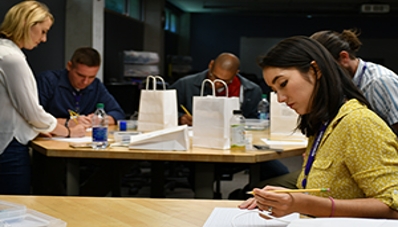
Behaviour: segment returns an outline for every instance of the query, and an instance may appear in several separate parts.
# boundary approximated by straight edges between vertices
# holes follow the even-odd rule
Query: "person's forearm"
[[[66,119],[67,118],[57,118],[57,120],[58,124],[65,125]]]
[[[50,133],[57,136],[59,136],[66,137],[70,135],[70,131],[63,125],[58,123],[54,130]]]
[[[340,200],[335,201],[335,216],[344,217],[355,217],[376,218],[398,219],[398,212],[391,209],[385,204],[379,200],[374,198],[362,198],[364,199]]]
[[[108,118],[108,125],[115,125],[116,123],[113,117],[109,115],[107,116]]]
[[[377,218],[398,219],[398,212],[391,209],[385,204],[378,200],[373,198],[353,199],[347,199],[343,200],[339,199],[334,199],[334,206],[332,210],[332,202],[330,198],[319,197],[302,194],[294,194],[294,200],[296,201],[297,207],[296,208],[297,212],[317,217],[328,217],[332,214],[333,217],[352,217],[373,218]]]

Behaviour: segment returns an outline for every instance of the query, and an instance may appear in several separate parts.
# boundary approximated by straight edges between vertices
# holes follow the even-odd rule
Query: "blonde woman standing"
[[[47,38],[47,34],[53,23],[54,19],[46,5],[36,1],[23,1],[13,6],[6,14],[3,21],[0,26],[0,125],[0,194],[30,194],[30,166],[28,142],[33,139],[39,134],[49,136],[54,135],[67,137],[71,136],[69,129],[62,125],[58,124],[56,119],[51,115],[45,112],[39,104],[36,83],[32,72],[21,49],[31,50],[37,46],[42,42],[46,42]],[[85,132],[85,128],[81,126],[80,130],[75,132],[75,136],[83,136]]]

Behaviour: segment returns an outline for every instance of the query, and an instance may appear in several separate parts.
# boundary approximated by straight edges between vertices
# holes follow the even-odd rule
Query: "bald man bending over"
[[[170,88],[176,89],[177,93],[179,110],[179,124],[184,125],[182,124],[192,125],[192,117],[186,114],[180,106],[185,106],[188,111],[192,114],[192,108],[193,96],[199,96],[203,80],[208,79],[212,80],[219,79],[223,80],[228,86],[228,91],[229,97],[239,97],[240,103],[240,107],[245,118],[257,118],[257,105],[261,99],[262,93],[261,89],[258,85],[239,75],[240,60],[236,56],[230,53],[221,53],[215,60],[211,60],[208,66],[208,69],[202,72],[184,77],[176,81]],[[289,172],[286,166],[284,166],[279,160],[273,160],[271,161],[263,162],[260,167],[260,176],[261,180],[267,179],[285,174]],[[225,96],[225,90],[224,85],[220,83],[216,83],[216,96]],[[207,83],[203,95],[207,95],[211,94],[211,86]],[[239,171],[247,167],[247,165],[242,165],[230,164]]]
[[[192,125],[192,117],[186,114],[181,107],[181,105],[185,106],[188,111],[192,114],[192,108],[193,96],[199,96],[200,94],[201,86],[204,79],[209,79],[213,81],[216,79],[222,79],[228,86],[228,91],[229,97],[239,97],[241,109],[245,118],[257,118],[257,105],[261,99],[262,92],[260,87],[258,85],[239,75],[240,60],[234,55],[230,53],[221,53],[215,60],[211,60],[208,66],[208,69],[202,72],[184,77],[175,82],[171,87],[172,88],[177,90],[178,103],[179,109],[179,124],[186,124],[190,126]],[[216,91],[216,96],[225,96],[225,90],[224,85],[220,83],[215,83]],[[203,95],[211,95],[211,88],[209,84],[206,84]]]

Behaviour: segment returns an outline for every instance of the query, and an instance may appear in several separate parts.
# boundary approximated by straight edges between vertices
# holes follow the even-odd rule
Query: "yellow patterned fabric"
[[[314,195],[326,197],[331,196],[337,199],[370,198],[375,198],[380,200],[394,210],[398,210],[398,144],[396,136],[383,120],[356,100],[353,99],[348,101],[342,106],[337,115],[329,124],[322,139],[315,158],[313,165],[307,178],[307,184],[306,188],[330,188],[330,192],[324,193],[310,193]],[[315,138],[310,136],[303,167],[304,170],[306,164],[308,155]],[[301,183],[304,177],[304,172],[302,171],[297,182],[297,187],[302,188]]]

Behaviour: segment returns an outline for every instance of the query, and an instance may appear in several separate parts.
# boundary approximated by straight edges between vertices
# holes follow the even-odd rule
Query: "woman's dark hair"
[[[357,38],[360,34],[356,29],[352,29],[350,30],[345,30],[341,33],[329,30],[316,32],[310,38],[314,39],[321,43],[325,47],[329,50],[333,57],[337,60],[340,58],[341,51],[347,51],[351,59],[356,59],[356,54],[362,45],[361,41]]]
[[[259,58],[258,61],[259,66],[263,68],[271,67],[286,68],[297,68],[305,78],[311,67],[315,73],[320,76],[315,82],[315,88],[310,101],[311,105],[311,111],[307,114],[301,115],[298,120],[298,124],[297,129],[307,136],[315,135],[319,130],[322,123],[333,119],[337,114],[344,101],[355,98],[360,102],[370,108],[370,104],[363,95],[361,91],[356,87],[345,70],[341,68],[328,51],[318,42],[308,37],[302,36],[295,36],[282,41],[268,51],[266,55]],[[314,61],[317,63],[317,68],[310,63]]]

